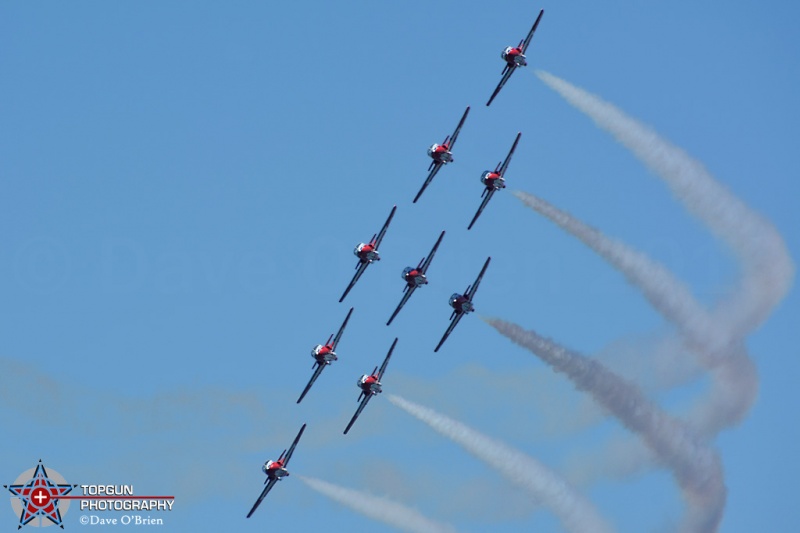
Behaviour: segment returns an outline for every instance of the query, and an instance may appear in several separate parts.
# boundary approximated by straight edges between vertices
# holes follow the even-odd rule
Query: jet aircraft
[[[360,394],[357,401],[361,402],[357,410],[344,431],[346,435],[369,401],[373,396],[382,392],[382,385],[380,381],[384,373],[394,348],[399,339],[395,338],[386,357],[379,370],[377,365],[371,375],[364,375],[358,380],[357,385],[361,390]]]
[[[277,482],[290,474],[286,468],[297,444],[306,427],[304,423],[288,451],[286,449],[276,461],[268,461],[263,465],[262,469],[267,476],[265,480],[266,485],[252,508],[246,518],[250,518],[266,496]]]
[[[412,202],[415,204],[441,167],[448,163],[453,162],[452,150],[461,129],[469,112],[470,109],[469,105],[465,111],[453,134],[446,137],[442,144],[433,144],[428,150],[428,154],[433,160],[428,168],[429,174],[426,180]]]
[[[417,288],[428,283],[426,275],[427,270],[440,243],[446,231],[442,231],[434,246],[428,256],[423,258],[419,263],[416,268],[406,267],[402,273],[402,277],[406,283],[403,289],[404,295],[399,304],[387,323],[387,327],[399,312]]]
[[[480,180],[485,186],[482,195],[483,200],[468,227],[468,231],[472,227],[484,209],[495,192],[500,189],[506,187],[504,176],[516,147],[521,136],[519,132],[504,162],[498,164],[494,171],[484,171],[481,175]]]
[[[502,88],[516,69],[516,68],[527,65],[525,53],[528,47],[545,10],[541,10],[529,33],[525,39],[521,41],[517,47],[510,47],[505,48],[501,55],[506,64],[503,70],[501,79],[486,105],[489,106]]]
[[[379,261],[380,257],[378,249],[391,221],[397,206],[395,205],[391,210],[390,214],[380,232],[374,235],[369,243],[359,243],[354,250],[354,254],[358,257],[359,261],[356,266],[356,272],[350,283],[339,300],[340,304],[341,303],[369,265],[374,261]]]
[[[454,309],[450,317],[450,324],[442,338],[433,352],[437,352],[464,315],[474,311],[474,306],[472,301],[477,290],[480,282],[492,258],[488,257],[474,284],[468,286],[466,290],[463,294],[455,293],[450,296],[449,305]]]
[[[336,335],[331,334],[325,345],[317,345],[312,349],[311,356],[316,360],[312,366],[312,370],[316,369],[307,385],[300,396],[296,403],[300,403],[320,374],[325,367],[338,359],[335,350],[351,315],[354,309],[351,307],[345,319]]]

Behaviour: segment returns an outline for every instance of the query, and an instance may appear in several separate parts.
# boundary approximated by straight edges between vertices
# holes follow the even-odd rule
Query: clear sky
[[[583,394],[472,315],[464,319],[438,354],[432,352],[448,323],[447,297],[473,281],[487,255],[493,258],[475,301],[478,313],[511,320],[587,354],[607,357],[621,341],[642,345],[640,378],[653,379],[646,348],[672,330],[623,277],[573,239],[500,190],[471,231],[465,229],[480,201],[480,174],[504,158],[518,130],[523,135],[506,177],[509,188],[535,193],[665,264],[708,305],[724,295],[738,275],[734,258],[637,160],[532,75],[543,69],[607,99],[701,160],[720,182],[776,225],[796,261],[800,255],[798,164],[798,7],[789,2],[580,2],[538,4],[526,2],[309,2],[2,2],[0,8],[0,420],[5,428],[0,463],[1,485],[43,460],[72,483],[132,483],[137,493],[175,494],[177,501],[162,530],[305,531],[320,527],[390,529],[324,498],[293,477],[279,484],[249,521],[244,518],[262,487],[261,464],[287,447],[303,422],[309,423],[289,470],[397,500],[462,531],[558,531],[558,523],[485,466],[379,396],[373,400],[347,436],[340,434],[357,405],[356,379],[380,363],[395,336],[400,338],[383,387],[505,441],[560,472],[625,431],[615,422],[597,415]],[[725,466],[729,497],[722,532],[800,531],[797,393],[800,359],[795,340],[800,304],[795,290],[748,342],[762,379],[759,398],[747,420],[714,440]],[[600,481],[581,489],[620,531],[665,531],[681,517],[682,504],[675,483],[666,471],[655,469],[632,478]],[[336,302],[353,274],[353,247],[377,232],[394,204],[399,208],[381,248],[383,260],[369,268],[343,304]],[[441,171],[416,205],[411,202],[427,174],[426,147],[450,134],[467,105],[473,106],[455,149],[455,162]],[[501,76],[501,49],[524,38],[540,8],[546,11],[528,52],[530,67],[515,73],[490,108],[483,106]],[[311,374],[310,349],[337,329],[350,306],[356,307],[333,366],[325,370],[301,405],[294,404]],[[442,229],[448,231],[429,272],[430,285],[417,291],[389,328],[384,325],[402,295],[400,272],[427,254]],[[684,411],[709,385],[702,379],[651,396],[672,413]],[[8,504],[0,506],[0,528],[15,529],[17,520]],[[64,521],[69,530],[80,528],[75,507]]]

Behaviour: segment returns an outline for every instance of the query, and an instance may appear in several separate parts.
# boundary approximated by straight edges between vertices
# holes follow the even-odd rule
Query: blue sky
[[[556,424],[589,405],[582,394],[474,317],[466,317],[437,355],[432,351],[448,323],[447,296],[472,282],[487,255],[493,259],[475,302],[479,313],[510,319],[587,354],[605,353],[614,342],[664,336],[670,329],[620,274],[502,190],[469,233],[465,229],[480,201],[480,173],[503,160],[518,130],[523,135],[506,177],[509,188],[533,192],[664,263],[709,304],[724,294],[738,274],[731,254],[631,155],[540,82],[531,71],[541,67],[612,102],[697,158],[728,188],[777,226],[796,261],[800,247],[797,174],[797,8],[787,3],[641,3],[503,4],[468,2],[336,3],[168,3],[3,3],[0,7],[0,186],[0,356],[3,366],[0,418],[6,429],[0,468],[4,485],[41,459],[74,483],[133,483],[137,492],[175,493],[175,510],[167,518],[167,530],[384,527],[319,496],[292,477],[280,484],[250,521],[243,518],[260,491],[262,461],[277,456],[304,422],[310,424],[290,466],[298,473],[395,498],[463,531],[559,530],[549,512],[537,510],[484,466],[381,398],[373,401],[346,438],[340,434],[356,406],[356,378],[381,362],[394,336],[400,339],[383,385],[518,447],[556,469],[623,431],[615,422]],[[760,396],[748,419],[717,438],[730,492],[722,532],[795,531],[800,525],[794,494],[800,468],[792,446],[800,436],[793,417],[800,361],[793,340],[800,305],[795,290],[748,342],[761,376]],[[681,503],[674,482],[663,470],[630,479],[597,483],[585,492],[620,531],[659,531],[680,517]],[[300,407],[294,402],[311,374],[310,348],[336,330],[352,304],[356,309],[341,343],[339,361],[324,372]],[[546,11],[528,53],[531,68],[516,73],[488,110],[484,105],[502,72],[500,50],[524,37],[540,8]],[[379,230],[393,204],[399,207],[382,247],[382,263],[370,267],[342,305],[337,301],[354,271],[352,248]],[[427,174],[426,148],[452,131],[467,104],[473,107],[455,148],[455,163],[442,170],[417,204],[410,203]],[[401,270],[426,255],[441,230],[448,231],[429,272],[430,285],[416,292],[390,328],[384,325],[402,295]],[[677,413],[708,386],[703,379],[654,398]],[[6,505],[0,520],[15,529],[17,519]],[[66,518],[67,528],[79,527],[74,508]]]

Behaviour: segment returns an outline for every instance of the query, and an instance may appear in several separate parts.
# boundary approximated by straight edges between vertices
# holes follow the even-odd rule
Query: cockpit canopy
[[[462,295],[458,293],[453,293],[450,297],[450,304],[453,305],[458,302],[459,299],[462,298]]]
[[[403,270],[402,274],[402,278],[405,280],[409,279],[408,278],[408,274],[409,274],[415,269],[411,267],[405,267]]]
[[[438,144],[434,143],[428,148],[427,153],[430,157],[433,157],[435,153],[436,149],[440,146]]]
[[[360,387],[364,384],[365,384],[369,376],[363,374],[356,384]]]

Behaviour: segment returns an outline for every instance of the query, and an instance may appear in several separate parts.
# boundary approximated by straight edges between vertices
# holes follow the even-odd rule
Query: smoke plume
[[[677,147],[658,136],[654,131],[628,116],[611,104],[547,72],[537,71],[537,76],[572,105],[590,117],[598,127],[607,131],[668,185],[676,196],[690,212],[706,224],[711,231],[731,248],[740,260],[743,270],[739,285],[727,302],[719,306],[722,322],[739,334],[750,332],[763,322],[788,291],[792,283],[794,267],[783,240],[774,226],[750,209],[711,176],[702,164]]]
[[[512,483],[525,490],[538,502],[544,505],[558,516],[566,530],[573,532],[609,532],[613,531],[609,524],[603,519],[593,505],[559,476],[529,456],[437,412],[394,395],[388,395],[389,401],[425,423],[441,434],[457,443],[470,453],[493,468],[501,475]]]
[[[415,510],[393,501],[351,489],[339,486],[317,479],[298,475],[297,477],[312,489],[342,504],[367,517],[383,522],[400,530],[412,533],[455,533],[455,529],[449,525],[436,522],[427,518]]]
[[[721,520],[726,498],[726,492],[721,462],[718,454],[683,423],[665,413],[645,397],[638,387],[615,374],[598,362],[568,350],[530,331],[526,331],[516,325],[497,319],[484,319],[496,330],[516,343],[528,349],[558,372],[563,372],[578,388],[591,394],[595,400],[609,410],[630,430],[640,435],[661,462],[671,470],[681,488],[689,510],[682,531],[716,531]]]

